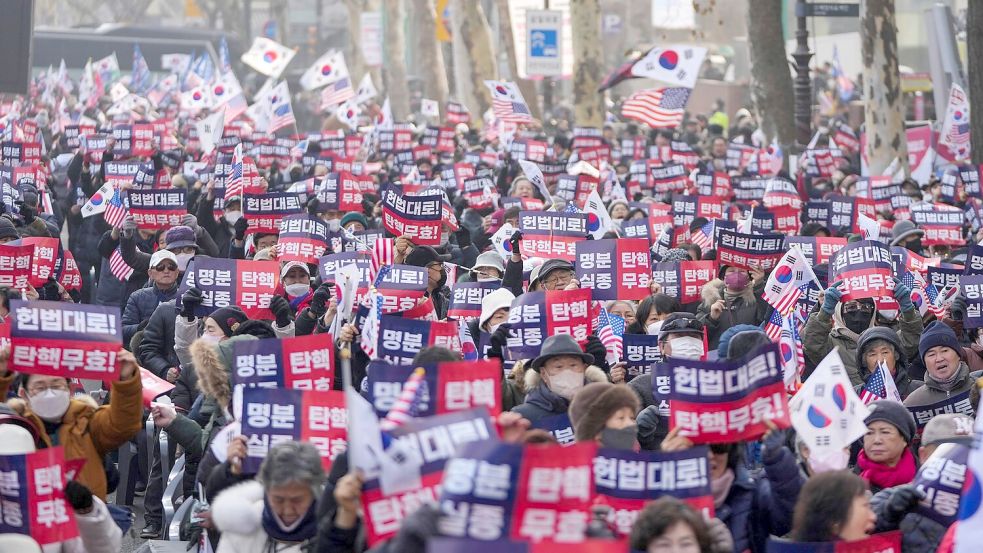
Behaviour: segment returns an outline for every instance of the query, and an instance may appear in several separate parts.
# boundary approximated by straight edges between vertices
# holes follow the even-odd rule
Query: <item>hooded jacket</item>
[[[719,318],[715,320],[710,317],[711,308],[717,301],[725,299],[725,285],[722,279],[714,279],[704,285],[701,292],[702,301],[698,308],[697,318],[706,325],[708,345],[710,349],[716,349],[721,335],[726,329],[739,324],[746,324],[759,326],[766,321],[772,308],[761,296],[763,289],[763,282],[760,286],[749,283],[748,287],[738,296],[727,302],[727,306]]]
[[[921,380],[912,379],[908,372],[908,364],[897,333],[886,327],[875,327],[863,333],[857,345],[856,360],[858,371],[864,380],[864,384],[855,386],[855,391],[859,394],[866,383],[873,374],[867,371],[864,356],[869,345],[876,340],[882,340],[891,344],[895,350],[895,371],[893,379],[902,399],[906,398],[915,390],[924,384]]]
[[[231,487],[223,491],[212,503],[212,521],[222,534],[216,553],[264,553],[274,550],[278,553],[303,553],[307,551],[304,543],[289,544],[275,541],[276,547],[271,550],[268,536],[262,526],[262,515],[264,507],[264,491],[261,482],[250,480]]]
[[[521,376],[527,391],[524,402],[511,410],[518,413],[533,423],[550,416],[562,415],[568,411],[570,401],[551,391],[543,382],[539,372],[531,369],[526,369]],[[607,375],[598,367],[590,365],[585,372],[585,379],[588,383],[593,382],[608,382]]]
[[[974,384],[975,380],[970,374],[967,364],[961,361],[956,374],[956,379],[952,385],[946,386],[937,381],[927,370],[924,377],[924,384],[909,395],[904,401],[904,405],[910,409],[934,404],[966,392],[970,390]],[[966,404],[968,411],[961,409],[961,406],[956,406],[956,412],[961,412],[974,417],[973,406],[967,400]]]
[[[61,445],[64,449],[65,459],[84,458],[86,462],[79,473],[77,480],[89,488],[95,497],[104,500],[109,492],[103,460],[105,455],[129,440],[140,431],[143,422],[142,383],[138,375],[125,380],[113,381],[110,390],[110,400],[108,405],[98,406],[87,395],[72,399],[54,437],[48,435],[43,421],[27,407],[22,415],[32,422],[47,446]],[[0,378],[0,396],[5,398],[15,377],[11,374]]]

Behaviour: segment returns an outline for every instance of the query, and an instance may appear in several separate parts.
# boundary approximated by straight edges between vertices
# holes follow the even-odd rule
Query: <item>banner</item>
[[[49,278],[56,276],[56,264],[60,256],[61,245],[59,238],[31,237],[26,237],[16,241],[8,242],[7,246],[33,246],[32,269],[29,283],[36,288],[41,288],[46,284]]]
[[[394,316],[384,315],[380,318],[379,335],[378,358],[393,364],[402,366],[411,365],[416,354],[425,347],[440,346],[456,351],[460,351],[461,347],[457,321],[424,321],[409,319]]]
[[[732,177],[731,184],[736,201],[741,202],[763,201],[767,186],[770,179],[762,177]]]
[[[730,176],[725,172],[710,171],[705,169],[693,174],[693,178],[696,195],[706,197],[716,197],[727,198],[731,196],[732,192]]]
[[[828,284],[842,280],[842,301],[872,297],[891,296],[894,286],[892,281],[893,265],[891,254],[887,246],[881,242],[865,240],[849,243],[837,252],[829,263]]]
[[[680,163],[671,162],[661,165],[649,166],[647,188],[653,191],[654,194],[661,195],[684,192],[689,182],[689,172],[684,164]]]
[[[954,395],[938,402],[927,405],[907,407],[916,422],[917,430],[917,435],[920,436],[925,425],[934,417],[939,414],[956,413],[964,414],[970,417],[974,417],[974,410],[969,395],[969,391]]]
[[[182,218],[188,214],[186,199],[186,190],[182,189],[154,190],[140,190],[132,189],[127,192],[129,200],[129,211],[138,227],[152,230],[166,229],[181,225]]]
[[[928,460],[920,467],[912,484],[926,495],[915,509],[914,513],[927,517],[946,527],[956,522],[961,497],[966,477],[967,462],[969,450],[967,446],[953,443],[943,443],[938,445]],[[973,423],[968,421],[965,429],[967,437],[973,435]],[[964,422],[960,419],[952,420],[958,424]]]
[[[343,212],[362,212],[363,208],[362,204],[363,196],[362,191],[364,182],[371,182],[371,177],[365,176],[357,176],[345,171],[327,173],[316,187],[317,198],[320,202],[319,211],[328,210],[335,210]]]
[[[174,384],[158,376],[152,372],[144,368],[140,368],[141,388],[143,403],[145,409],[151,409],[152,405],[157,398],[168,393],[175,388]]]
[[[817,237],[787,236],[785,241],[787,249],[796,245],[806,258],[808,263],[813,266],[820,264],[827,264],[833,255],[847,244],[846,238],[832,237]]]
[[[272,261],[261,261],[208,258],[200,258],[193,261],[186,272],[178,292],[178,298],[191,287],[195,287],[202,291],[203,295],[202,303],[196,307],[195,315],[199,317],[207,316],[216,309],[233,305],[240,307],[250,319],[274,320],[273,314],[269,309],[269,304],[279,285],[279,263]]]
[[[910,209],[911,220],[926,233],[922,239],[922,245],[945,245],[962,246],[965,242],[962,237],[962,226],[965,216],[963,211],[956,207],[938,203],[928,205],[924,204],[915,205]]]
[[[593,300],[640,300],[649,296],[650,260],[648,239],[636,238],[634,239],[609,239],[580,241],[575,244],[576,260],[576,276],[582,288],[590,289]]]
[[[0,247],[0,287],[11,288],[15,290],[26,290],[32,274],[32,259],[35,247],[28,245],[15,246],[3,243]]]
[[[333,340],[331,334],[318,334],[284,339],[263,339],[234,343],[232,374],[233,384],[251,387],[328,391],[332,389],[334,378],[334,369]]]
[[[62,468],[65,464],[64,451],[60,445],[24,455],[0,455],[0,472],[3,476],[3,484],[0,488],[0,504],[2,508],[0,515],[0,534],[12,533],[30,536],[40,545],[58,544],[78,537],[79,533],[73,509],[66,501],[64,491],[66,478]]]
[[[266,234],[275,234],[279,232],[281,220],[285,217],[304,213],[304,207],[298,195],[294,193],[282,192],[273,192],[264,194],[244,194],[243,217],[247,218],[249,226],[246,234],[251,234],[259,232]]]
[[[687,436],[695,443],[728,443],[745,440],[753,441],[768,431],[765,420],[771,420],[778,428],[788,428],[790,424],[788,404],[784,387],[782,366],[777,345],[768,343],[755,352],[737,360],[705,361],[688,360],[670,357],[663,363],[656,366],[656,375],[670,378],[671,427],[680,429],[680,435]],[[653,380],[653,388],[658,387]]]
[[[385,229],[397,236],[404,236],[412,240],[414,244],[436,246],[440,244],[442,213],[442,196],[406,196],[399,194],[390,188],[383,194],[383,222]]]
[[[110,381],[117,379],[117,355],[122,346],[122,327],[119,308],[59,302],[11,300],[11,370],[26,373]]]
[[[428,272],[426,268],[398,264],[400,265],[389,265],[381,267],[375,279],[374,286],[383,297],[382,311],[385,315],[409,310],[415,307],[424,296],[428,283]]]
[[[347,431],[348,417],[344,394],[340,391],[315,391],[292,389],[257,388],[243,389],[242,427],[241,432],[247,439],[247,452],[241,469],[247,474],[255,474],[271,449],[281,442],[292,441],[309,442],[317,448],[325,470],[329,470],[334,459],[347,448]]]
[[[892,203],[892,198],[898,197],[909,198],[903,195],[899,183],[892,183],[892,176],[869,176],[867,177],[860,177],[855,184],[857,197],[872,200],[876,211],[881,212],[890,212],[899,207]]]
[[[581,213],[568,213],[521,211],[519,217],[519,228],[523,235],[521,242],[521,249],[524,254],[531,257],[558,258],[573,261],[576,256],[576,243],[585,240],[588,233],[587,221],[588,215]]]
[[[780,538],[768,537],[766,553],[902,553],[902,534],[900,530],[890,532],[875,534],[861,540],[813,543],[794,543]]]
[[[513,300],[507,322],[511,325],[506,342],[506,357],[510,360],[531,359],[538,356],[543,342],[547,337],[559,334],[569,334],[583,347],[592,329],[592,317],[590,313],[591,299],[591,289],[582,288],[574,290],[526,292]]]
[[[627,381],[637,376],[650,373],[652,365],[663,360],[659,345],[659,335],[625,333],[623,337],[624,354],[622,360],[626,363]]]
[[[685,304],[700,301],[703,286],[715,277],[716,272],[713,261],[683,261],[681,262],[661,262],[652,264],[652,280],[660,284],[662,288],[661,292],[679,300],[681,304]]]
[[[327,249],[329,232],[327,224],[319,218],[313,217],[307,214],[299,214],[285,217],[280,222],[277,253],[277,260],[281,262],[288,261],[298,261],[313,264],[318,263],[320,258]]]
[[[712,197],[692,196],[674,195],[672,198],[672,206],[673,224],[677,227],[684,226],[688,227],[695,217],[704,217],[709,220],[725,218],[725,199]]]
[[[446,316],[463,319],[479,319],[481,312],[481,303],[483,298],[492,292],[502,287],[501,281],[494,280],[482,282],[459,282],[450,286],[451,299]]]
[[[501,387],[500,382],[502,371],[501,365],[497,359],[440,363],[435,366],[427,366],[418,402],[414,407],[417,418],[484,407],[495,417],[502,411]],[[379,417],[384,417],[399,399],[403,386],[417,367],[411,365],[395,366],[383,361],[372,361],[368,377],[368,398]]]
[[[746,234],[721,228],[718,226],[716,230],[717,258],[718,267],[724,265],[752,269],[759,269],[767,271],[775,267],[785,251],[783,234]]]

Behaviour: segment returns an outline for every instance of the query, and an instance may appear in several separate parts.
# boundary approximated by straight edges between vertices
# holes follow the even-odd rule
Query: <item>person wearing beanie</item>
[[[635,422],[635,416],[639,409],[638,397],[626,386],[613,384],[606,382],[589,383],[579,390],[572,399],[568,412],[573,429],[575,440],[579,442],[596,441],[602,447],[627,450],[638,449],[637,434],[637,426]]]
[[[612,220],[619,221],[627,219],[630,209],[629,203],[623,199],[612,199],[608,208],[609,214]]]
[[[858,395],[877,369],[879,363],[884,363],[893,378],[902,400],[906,399],[913,391],[923,385],[922,381],[912,379],[907,370],[907,358],[902,351],[900,341],[896,332],[886,327],[873,327],[864,331],[857,340],[856,363],[865,383],[854,387]]]
[[[428,274],[428,284],[425,295],[431,298],[438,319],[445,319],[450,301],[450,289],[446,286],[447,280],[447,273],[444,262],[449,260],[450,256],[438,252],[432,246],[416,246],[405,257],[403,264],[425,268]]]
[[[953,330],[941,321],[932,322],[922,335],[919,344],[919,355],[925,367],[924,384],[912,392],[904,401],[905,406],[912,409],[945,401],[965,394],[967,399],[954,402],[953,411],[975,417],[975,409],[968,399],[968,393],[976,381],[970,374],[968,366],[961,356],[963,351]]]
[[[891,237],[890,246],[899,246],[918,254],[922,254],[923,248],[921,240],[925,233],[915,225],[915,223],[909,220],[900,220],[891,228]]]
[[[727,329],[721,334],[717,349],[717,355],[718,359],[722,359],[735,358],[728,354],[731,341],[737,334],[745,332],[761,331],[760,327],[754,325],[740,324]]]
[[[864,421],[868,430],[862,441],[863,449],[858,453],[856,472],[867,482],[874,493],[883,489],[909,483],[913,480],[917,471],[917,463],[910,447],[911,442],[917,430],[914,419],[905,406],[892,400],[885,399],[876,401],[870,404],[871,413]]]
[[[356,212],[348,212],[341,219],[341,227],[351,232],[358,232],[367,230],[369,226],[368,221],[363,214]]]
[[[740,324],[759,326],[766,321],[771,311],[771,307],[762,297],[765,280],[764,273],[759,271],[751,272],[745,269],[721,264],[716,279],[712,280],[704,285],[701,292],[702,300],[698,309],[698,318],[707,326],[707,336],[709,348],[713,349],[718,347],[721,334],[728,328]]]
[[[0,217],[0,244],[4,244],[21,238],[15,226],[9,219]]]
[[[601,369],[594,365],[594,356],[585,352],[571,336],[566,334],[557,334],[549,337],[543,342],[539,356],[532,360],[524,372],[523,377],[527,394],[523,403],[514,407],[512,411],[518,413],[533,423],[552,416],[566,415],[571,400],[577,392],[590,382],[608,382],[607,376]]]

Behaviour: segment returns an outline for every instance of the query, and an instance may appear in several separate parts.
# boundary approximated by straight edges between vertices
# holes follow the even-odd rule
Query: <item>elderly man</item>
[[[910,409],[931,405],[947,400],[969,391],[975,382],[970,375],[968,366],[960,356],[962,349],[953,330],[942,322],[937,321],[930,324],[919,341],[919,353],[926,368],[924,379],[924,385],[912,392],[904,401],[904,405]],[[974,408],[969,400],[954,405],[955,411],[974,417]]]
[[[126,305],[122,315],[123,331],[123,343],[128,345],[135,334],[146,327],[154,311],[160,303],[172,300],[176,297],[179,276],[178,261],[174,253],[169,250],[159,250],[151,256],[148,273],[150,281],[147,286],[135,292],[127,298]]]

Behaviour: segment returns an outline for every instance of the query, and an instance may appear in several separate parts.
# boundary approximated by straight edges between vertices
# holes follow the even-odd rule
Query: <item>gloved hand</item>
[[[70,504],[74,511],[84,514],[90,512],[94,504],[92,492],[84,485],[74,480],[68,480],[64,487],[64,493],[66,501]]]
[[[513,255],[521,255],[520,245],[521,243],[522,235],[521,231],[517,230],[512,234],[509,240],[511,251]]]
[[[925,497],[924,493],[911,484],[906,484],[892,489],[890,498],[888,498],[885,504],[883,514],[883,522],[892,527],[897,526],[907,513],[917,506],[918,502]]]
[[[187,214],[181,217],[181,225],[190,227],[193,230],[197,230],[198,224],[196,216],[191,214]]]
[[[915,309],[911,297],[912,290],[898,279],[894,279],[895,283],[893,294],[899,305],[901,312],[906,312]]]
[[[137,224],[131,215],[127,215],[122,222],[121,227],[121,231],[122,235],[128,239],[132,239],[138,227]]]
[[[275,318],[276,326],[282,329],[290,324],[292,315],[290,306],[288,301],[284,296],[274,295],[270,302],[270,307],[269,307]]]
[[[953,300],[950,306],[950,314],[952,319],[958,321],[964,320],[966,316],[967,308],[965,299],[960,292]]]
[[[489,339],[490,346],[487,355],[488,358],[495,358],[504,359],[504,351],[506,346],[508,334],[511,327],[511,323],[502,323],[491,335]]]
[[[327,304],[331,297],[331,289],[333,285],[330,283],[322,283],[313,293],[309,308],[311,314],[315,316],[315,318],[319,319],[327,313]]]
[[[762,453],[762,458],[772,460],[776,459],[781,450],[786,443],[786,431],[778,429],[773,429],[766,433],[762,440],[762,444],[763,448]]]
[[[456,231],[454,233],[457,245],[462,249],[466,248],[468,246],[472,243],[471,235],[470,231],[466,228],[462,226]]]
[[[821,309],[831,317],[834,313],[836,305],[840,302],[843,294],[841,280],[833,283],[826,289]],[[909,302],[910,300],[910,292],[909,294]]]
[[[234,236],[235,240],[240,241],[244,240],[246,232],[248,228],[248,221],[244,216],[239,218],[233,226],[234,230]]]
[[[640,411],[636,417],[638,440],[640,445],[643,450],[655,451],[659,449],[659,440],[656,435],[657,430],[661,419],[657,405],[651,405]]]
[[[317,212],[320,206],[320,200],[315,196],[310,199],[307,205],[307,210],[308,214],[314,217],[317,217]]]
[[[195,316],[195,310],[202,302],[203,296],[202,291],[194,287],[190,287],[181,297],[182,307],[181,315],[191,321]]]
[[[21,203],[20,207],[19,212],[23,220],[25,225],[30,225],[36,218],[37,212],[31,205]]]
[[[593,364],[601,369],[606,373],[610,372],[610,367],[606,359],[607,353],[607,349],[596,335],[592,334],[588,336],[586,344],[583,346],[584,352],[593,356],[594,360]]]

